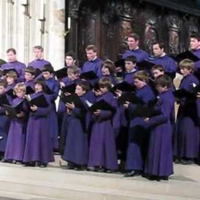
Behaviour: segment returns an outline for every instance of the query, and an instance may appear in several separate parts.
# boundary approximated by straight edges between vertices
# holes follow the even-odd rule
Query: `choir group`
[[[168,180],[169,176],[173,174],[173,162],[185,164],[200,163],[200,88],[199,84],[200,54],[200,38],[197,34],[190,37],[190,50],[172,58],[166,54],[164,44],[158,41],[153,44],[153,56],[149,56],[148,53],[139,48],[139,36],[133,32],[127,39],[129,50],[124,53],[121,60],[114,62],[108,59],[103,61],[97,56],[97,48],[93,45],[87,45],[86,50],[87,62],[78,67],[76,54],[70,51],[66,55],[66,66],[56,72],[50,63],[43,59],[43,49],[40,45],[33,48],[35,59],[26,66],[17,60],[16,50],[12,48],[7,50],[8,63],[1,61],[0,100],[0,154],[2,162],[21,163],[25,166],[35,166],[46,167],[49,162],[54,162],[54,151],[59,149],[62,159],[68,162],[67,169],[96,171],[109,173],[118,171],[122,171],[125,177],[142,176],[151,180]],[[173,81],[177,73],[182,74],[182,79],[179,88],[175,88]],[[179,105],[176,119],[175,117],[175,102]],[[57,107],[55,100],[59,102]]]

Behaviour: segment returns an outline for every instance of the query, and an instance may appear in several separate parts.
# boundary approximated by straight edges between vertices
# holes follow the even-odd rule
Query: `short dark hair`
[[[34,86],[37,84],[41,85],[44,92],[46,89],[46,84],[44,80],[40,78],[40,79],[35,80],[34,82]]]
[[[51,74],[55,73],[54,72],[54,70],[51,64],[47,64],[43,66],[45,67],[42,68],[42,72],[49,72]]]
[[[16,56],[17,53],[15,49],[14,48],[10,48],[6,51],[6,53],[13,52]]]
[[[100,79],[98,84],[99,86],[99,88],[108,88],[106,89],[110,90],[112,86],[111,80],[109,78],[105,77],[104,77]]]
[[[102,63],[102,67],[107,68],[112,76],[113,75],[115,74],[115,67],[114,62],[113,62],[110,60],[106,60]]]
[[[90,86],[88,81],[84,80],[80,80],[77,84],[77,86],[80,86],[83,90],[87,92],[88,91],[90,90]]]
[[[134,65],[137,61],[137,58],[136,57],[132,55],[133,56],[129,56],[125,58],[125,61],[129,61],[133,63]]]
[[[172,84],[172,80],[169,76],[164,74],[165,75],[162,75],[156,78],[155,81],[155,85],[158,86],[158,85],[164,88],[165,87],[170,88]]]
[[[152,67],[152,71],[157,70],[158,70],[162,72],[166,71],[165,70],[163,66],[161,65],[155,65]]]
[[[192,33],[190,37],[190,38],[194,38],[198,40],[199,42],[200,40],[200,34],[198,33]]]
[[[130,38],[134,38],[136,40],[134,41],[139,41],[140,38],[138,34],[134,33],[130,33],[127,38],[127,39]]]
[[[153,45],[157,45],[158,43],[159,47],[159,48],[164,49],[165,49],[165,45],[163,41],[157,41],[153,43]]]
[[[33,49],[36,49],[41,50],[42,53],[44,50],[42,46],[38,45],[34,46]]]
[[[25,70],[26,73],[29,73],[34,76],[36,75],[36,69],[34,67],[30,66],[28,66]]]
[[[66,54],[66,58],[68,56],[73,58],[73,60],[76,60],[77,58],[77,56],[74,52],[70,51],[72,52],[67,52]]]
[[[0,86],[3,86],[5,89],[7,87],[7,83],[6,80],[0,80]]]

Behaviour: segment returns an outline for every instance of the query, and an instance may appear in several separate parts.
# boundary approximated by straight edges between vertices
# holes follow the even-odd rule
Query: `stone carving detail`
[[[151,53],[149,54],[153,54],[153,52],[152,48],[153,44],[158,38],[156,29],[155,24],[156,26],[156,19],[157,18],[153,17],[149,19],[148,19],[146,23],[145,34],[144,33],[145,37],[145,46],[148,51],[149,52]]]
[[[179,38],[180,40],[179,35],[181,23],[180,19],[176,16],[174,15],[172,15],[168,17],[168,21],[167,21],[168,23],[169,31],[168,35],[169,33],[169,44],[168,42],[169,48],[169,53],[175,55],[179,53],[179,41],[180,43]]]

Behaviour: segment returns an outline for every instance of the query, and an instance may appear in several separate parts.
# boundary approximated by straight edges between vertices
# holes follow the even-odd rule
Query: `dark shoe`
[[[47,166],[47,164],[42,164],[44,163],[40,164],[40,166],[38,167],[42,168],[46,168]]]
[[[99,168],[97,171],[101,173],[102,173],[106,172],[105,168]]]
[[[169,179],[169,177],[167,176],[163,176],[159,177],[161,179],[159,180],[168,181]]]
[[[194,164],[194,161],[191,159],[185,160],[187,159],[181,159],[180,163],[181,161],[181,164],[186,165]]]
[[[87,169],[88,171],[92,171],[93,172],[98,170],[94,167],[88,167]]]
[[[69,165],[68,164],[65,168],[65,169],[72,170],[76,167]]]
[[[160,177],[152,175],[150,175],[147,179],[151,181],[160,181]]]
[[[141,176],[141,172],[137,171],[132,171],[127,173],[123,176],[126,177],[134,177]]]
[[[24,163],[23,166],[28,167],[35,167],[36,163],[35,165],[35,162],[31,162],[27,163]]]
[[[106,170],[106,173],[114,173],[116,171],[114,170]]]

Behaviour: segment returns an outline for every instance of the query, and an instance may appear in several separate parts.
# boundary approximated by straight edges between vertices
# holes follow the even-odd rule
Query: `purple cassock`
[[[51,93],[52,94],[48,94],[49,97],[51,101],[51,105],[50,120],[51,120],[50,125],[50,133],[52,140],[54,150],[58,148],[58,124],[56,110],[55,104],[55,100],[57,99],[60,87],[60,85],[58,81],[53,78],[49,78],[51,79],[45,80],[46,86],[50,89]]]
[[[30,114],[27,126],[26,142],[25,146],[25,150],[23,160],[24,163],[35,162],[39,162],[42,164],[47,164],[54,161],[53,149],[52,144],[51,135],[50,128],[51,130],[50,123],[51,125],[50,113],[52,108],[51,107],[51,101],[49,97],[43,92],[38,92],[40,93],[35,93],[31,95],[31,99],[33,99],[41,95],[44,95],[49,105],[47,108],[44,108],[38,107],[38,110],[35,112],[30,112]]]
[[[26,114],[24,117],[20,118],[17,117],[11,120],[8,136],[6,148],[4,159],[7,160],[13,160],[22,162],[23,160],[25,144],[26,136],[27,117]],[[28,107],[26,101],[25,102],[23,98],[18,98],[18,97],[14,99],[12,103],[12,106],[16,106],[23,102],[23,112],[26,113],[28,112]]]
[[[83,65],[82,69],[82,73],[89,72],[89,71],[93,71],[98,75],[96,76],[100,77],[102,76],[101,67],[101,66],[103,62],[101,59],[97,58],[94,60],[85,62]]]
[[[196,71],[200,69],[200,60],[196,62],[195,61],[194,67],[194,71]],[[200,58],[200,49],[196,50],[192,50],[191,52],[199,58]]]
[[[144,167],[144,162],[146,154],[147,139],[147,135],[146,124],[143,118],[142,117],[138,117],[136,116],[130,120],[129,131],[128,145],[127,154],[126,166],[126,170],[132,170],[143,171]],[[136,89],[136,96],[140,98],[144,103],[144,105],[148,105],[150,102],[155,100],[155,96],[154,93],[149,85],[146,85],[140,89]],[[137,106],[136,104],[130,104],[128,108],[129,115],[131,116]]]
[[[135,49],[137,50],[129,50],[125,52],[122,56],[122,59],[124,59],[128,57],[129,56],[135,56],[137,60],[137,62],[141,62],[147,59],[148,59],[149,56],[148,53],[140,49]]]
[[[37,68],[41,70],[42,70],[43,67],[47,64],[52,64],[48,61],[43,59],[37,59],[35,60],[34,60],[27,65],[30,66],[31,66],[35,68],[36,69]]]
[[[132,72],[125,72],[124,77],[124,81],[130,84],[130,85],[134,85],[134,78],[133,77],[136,72],[138,72],[138,70],[137,69],[133,69]]]
[[[14,88],[16,84],[17,83],[14,83],[10,85],[7,85],[6,90],[7,93],[10,89],[14,90]],[[13,99],[14,99],[13,95],[9,95],[11,94],[7,95],[7,97],[10,103],[12,103]]]
[[[190,101],[186,99],[182,99],[180,102],[180,105],[178,110],[177,119],[174,136],[173,139],[174,147],[174,155],[177,159],[178,158],[194,159],[198,157],[199,147],[199,134],[198,111],[197,106],[198,100]],[[199,83],[198,79],[192,74],[190,74],[185,77],[182,80],[180,84],[180,88],[184,89],[191,92],[192,88],[193,88],[193,84],[198,85]]]
[[[85,165],[85,167],[88,163],[88,153],[89,149],[88,142],[88,136],[86,128],[86,122],[87,106],[84,102],[86,99],[86,94],[79,98],[82,100],[85,106],[86,107],[80,108],[74,108],[71,115],[68,115],[67,119],[67,123],[65,120],[64,126],[68,126],[65,128],[66,132],[66,136],[64,152],[62,156],[63,159],[71,163],[78,165]]]
[[[0,142],[0,152],[5,152],[7,141],[8,135],[10,124],[10,120],[6,114],[5,111],[5,109],[6,108],[2,107],[0,109],[0,139],[1,137]],[[0,96],[1,98],[1,94]]]
[[[177,64],[172,58],[167,55],[165,55],[161,57],[156,57],[152,60],[149,61],[153,62],[156,65],[161,65],[163,66],[166,73],[167,74],[173,79],[175,78],[175,76],[177,69]]]
[[[59,119],[62,118],[64,113],[66,109],[64,108],[66,108],[65,105],[61,99],[59,102],[58,110],[57,114],[58,114]],[[62,78],[62,82],[64,82],[65,86],[67,86],[71,85],[80,81],[80,79],[77,79],[73,81],[71,80],[67,77],[63,79]]]
[[[34,83],[35,85],[34,80],[29,80],[31,81],[26,81],[25,84],[26,87],[32,87],[30,88],[34,89]]]
[[[102,110],[99,116],[92,115],[93,126],[92,127],[90,143],[89,156],[89,161],[88,166],[90,167],[101,166],[105,168],[105,169],[116,170],[118,166],[117,165],[117,154],[115,140],[115,132],[114,128],[112,124],[113,119],[113,115],[111,111],[104,111]],[[114,107],[117,108],[117,102],[112,93],[111,92],[107,92],[101,96],[97,97],[97,101],[104,100]]]
[[[24,72],[26,67],[25,64],[18,61],[13,61],[15,62],[9,62],[5,64],[4,63],[1,67],[2,70],[7,70],[12,69],[10,70],[15,69],[17,71],[18,75],[18,82],[23,82],[24,80]]]
[[[150,128],[150,137],[148,150],[147,157],[145,165],[145,174],[157,176],[161,177],[162,176],[169,176],[174,173],[173,172],[173,155],[172,142],[173,124],[175,116],[174,104],[175,100],[173,94],[171,90],[161,93],[159,96],[158,102],[156,104],[156,109],[160,110],[161,114],[151,118],[150,119],[148,123],[148,127]]]

